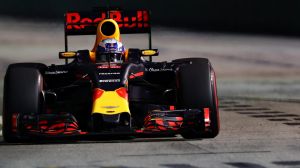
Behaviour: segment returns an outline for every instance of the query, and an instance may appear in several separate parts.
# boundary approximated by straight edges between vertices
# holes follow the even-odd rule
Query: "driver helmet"
[[[113,38],[109,38],[100,42],[98,46],[97,45],[96,56],[96,62],[105,62],[109,61],[110,62],[114,62],[118,63],[119,62],[123,62],[123,58],[125,51],[125,49],[122,43]]]

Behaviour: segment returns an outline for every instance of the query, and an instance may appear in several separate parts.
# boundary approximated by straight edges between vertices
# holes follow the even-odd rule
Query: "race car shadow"
[[[54,138],[44,139],[44,138],[32,140],[28,141],[29,140],[25,140],[21,142],[15,143],[8,143],[4,141],[2,136],[0,136],[0,146],[17,145],[41,145],[46,144],[44,145],[55,144],[76,144],[97,143],[145,143],[150,142],[148,143],[155,142],[167,142],[174,141],[172,142],[179,141],[198,141],[203,139],[192,139],[194,140],[189,139],[185,139],[180,136],[157,136],[153,137],[145,136],[134,137],[130,136],[117,136],[97,137],[80,137]]]

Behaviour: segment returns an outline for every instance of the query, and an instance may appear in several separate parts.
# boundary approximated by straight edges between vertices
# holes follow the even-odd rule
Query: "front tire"
[[[43,78],[37,66],[42,64],[13,64],[8,67],[5,77],[4,82],[3,114],[3,137],[6,142],[19,142],[23,139],[21,139],[20,125],[16,121],[20,119],[23,114],[37,114],[42,110],[43,96],[42,92],[43,88]]]
[[[209,108],[210,112],[210,119],[211,123],[207,130],[203,131],[203,127],[193,127],[184,129],[181,134],[184,138],[188,139],[209,138],[213,138],[217,136],[219,132],[220,128],[219,119],[218,102],[216,84],[216,79],[214,71],[208,59],[204,58],[188,58],[175,60],[172,62],[182,63],[178,71],[178,101],[179,105],[183,108],[194,109],[200,109]]]

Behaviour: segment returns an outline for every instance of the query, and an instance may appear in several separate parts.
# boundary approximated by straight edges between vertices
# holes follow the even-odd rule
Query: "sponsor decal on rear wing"
[[[150,27],[150,12],[147,10],[124,11],[122,10],[108,10],[98,9],[91,12],[67,12],[65,15],[65,31],[66,35],[92,35],[96,34],[97,27],[98,23],[104,19],[108,18],[113,19],[118,23],[120,30],[122,34],[147,33],[151,32]]]

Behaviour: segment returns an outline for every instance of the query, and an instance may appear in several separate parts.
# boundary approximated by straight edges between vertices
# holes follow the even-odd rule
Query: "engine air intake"
[[[116,29],[114,24],[111,22],[107,21],[103,23],[101,27],[101,31],[103,35],[107,36],[111,36],[115,33]]]

